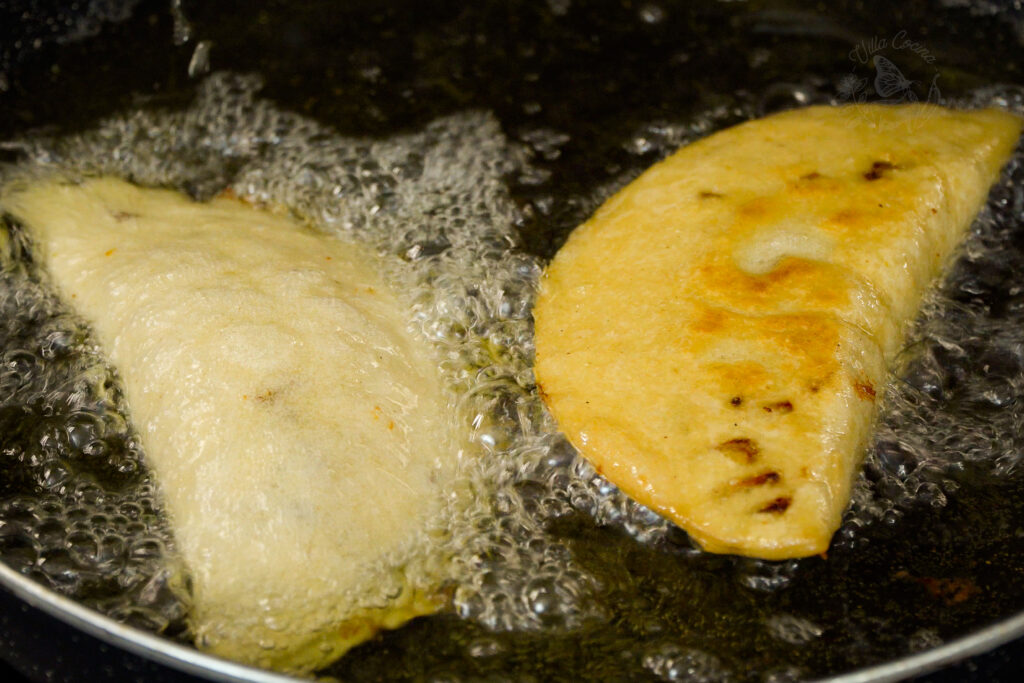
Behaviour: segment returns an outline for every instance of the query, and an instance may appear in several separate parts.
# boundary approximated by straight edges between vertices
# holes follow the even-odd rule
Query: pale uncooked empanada
[[[176,192],[146,189],[106,177],[73,184],[56,180],[12,184],[0,194],[2,208],[25,225],[48,274],[65,300],[86,319],[117,370],[194,589],[192,623],[198,646],[235,660],[294,671],[317,669],[381,627],[391,627],[438,606],[429,586],[408,584],[397,564],[441,508],[441,490],[453,474],[457,449],[437,369],[428,349],[407,331],[407,313],[380,277],[377,257],[363,248],[315,232],[288,217],[268,213],[227,197],[199,205]]]
[[[547,269],[536,306],[536,378],[552,414],[578,450],[623,491],[680,525],[708,551],[777,559],[824,552],[849,500],[851,484],[864,452],[887,369],[926,290],[954,251],[1018,139],[1022,120],[1001,110],[954,111],[927,105],[875,106],[793,110],[730,128],[688,146],[653,167],[605,203],[590,220],[575,231]]]

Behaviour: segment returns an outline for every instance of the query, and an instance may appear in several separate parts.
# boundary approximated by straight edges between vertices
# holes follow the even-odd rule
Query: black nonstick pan
[[[364,140],[367,149],[409,139],[440,121],[478,121],[515,161],[499,168],[515,222],[514,253],[524,254],[524,299],[539,268],[605,197],[680,144],[754,116],[813,103],[885,100],[998,105],[1024,112],[1024,11],[1011,2],[944,0],[903,2],[658,2],[555,0],[531,2],[210,2],[119,0],[50,3],[0,1],[0,162],[14,164],[42,149],[25,142],[83,134],[114,120],[154,121],[222,101],[259,101],[312,123],[323,139]],[[537,515],[545,539],[580,576],[591,577],[593,618],[518,621],[453,589],[454,608],[375,637],[320,673],[341,680],[502,680],[881,681],[912,677],[1000,646],[1024,634],[1024,195],[1020,153],[1006,170],[963,253],[919,323],[897,375],[850,512],[826,556],[776,563],[702,554],[687,537],[619,500],[571,451],[559,450],[514,490],[519,499],[559,500],[556,511]],[[69,425],[59,400],[26,402],[21,378],[52,383],[52,392],[89,391],[57,381],[89,362],[88,345],[56,310],[24,309],[19,293],[37,286],[5,270],[0,300],[0,582],[3,586],[0,655],[33,680],[284,680],[279,676],[205,656],[191,646],[181,604],[158,561],[172,540],[125,416],[101,424],[111,437],[97,447],[90,427]],[[278,144],[271,135],[247,147],[220,121],[221,147],[167,148],[198,171],[181,189],[206,197],[247,171],[246,163]],[[557,597],[560,584],[526,586],[500,553],[481,558],[480,568],[538,614]],[[1012,647],[980,663],[998,680],[1024,668],[1024,652]],[[109,577],[95,568],[104,551],[123,565]],[[119,541],[85,547],[80,532]],[[94,382],[116,395],[116,376],[96,376]],[[98,510],[99,519],[74,517],[80,509]],[[131,151],[128,138],[105,148]],[[961,667],[944,680],[970,675]]]

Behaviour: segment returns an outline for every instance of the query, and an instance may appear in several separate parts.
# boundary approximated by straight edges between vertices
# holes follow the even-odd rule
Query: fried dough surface
[[[406,582],[395,562],[420,541],[427,523],[440,510],[443,485],[453,474],[457,450],[437,369],[426,346],[407,330],[408,313],[381,278],[377,257],[366,249],[318,233],[288,217],[261,211],[235,199],[221,198],[200,205],[175,192],[140,188],[120,180],[103,178],[76,183],[50,180],[4,188],[0,205],[26,226],[47,272],[60,294],[88,323],[122,379],[126,397],[194,588],[191,622],[198,647],[251,664],[301,672],[317,669],[382,627],[392,627],[438,606],[430,587]]]
[[[873,106],[797,109],[736,126],[689,145],[647,171],[613,197],[573,233],[545,272],[535,310],[537,380],[549,409],[577,449],[625,493],[680,525],[706,550],[778,560],[825,552],[847,505],[891,363],[926,291],[961,241],[1020,136],[1021,119],[998,109],[962,113],[929,105]]]

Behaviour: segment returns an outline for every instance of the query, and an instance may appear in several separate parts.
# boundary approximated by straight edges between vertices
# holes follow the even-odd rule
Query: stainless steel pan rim
[[[0,562],[0,584],[30,605],[106,643],[189,674],[215,681],[256,683],[287,683],[295,678],[231,662],[125,625],[50,590]],[[1024,635],[1024,612],[930,650],[886,663],[818,680],[833,683],[885,683],[927,673],[941,667],[984,652]]]
[[[820,680],[832,683],[881,683],[901,680],[931,672],[944,666],[989,651],[1018,637],[1024,635],[1024,612],[930,650],[886,663]]]
[[[44,587],[0,562],[0,583],[23,601],[76,628],[111,645],[186,673],[213,681],[263,683],[285,683],[296,680],[291,677],[254,668],[212,656],[153,634],[129,627]]]

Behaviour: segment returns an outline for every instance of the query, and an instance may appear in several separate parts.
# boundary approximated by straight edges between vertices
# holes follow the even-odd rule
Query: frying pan
[[[100,118],[129,108],[185,108],[209,69],[260,74],[265,98],[333,127],[342,135],[383,139],[420,128],[438,117],[471,109],[493,112],[507,137],[523,148],[536,172],[507,179],[521,212],[521,248],[546,259],[607,194],[691,136],[778,109],[850,96],[850,86],[866,80],[874,95],[927,99],[933,83],[953,102],[995,86],[1007,101],[1020,96],[1024,12],[1011,3],[943,1],[837,3],[824,11],[811,2],[405,2],[208,3],[93,0],[61,9],[35,2],[5,2],[0,11],[0,141],[35,131],[62,132],[88,129]],[[901,376],[929,405],[914,422],[917,430],[979,429],[986,424],[1013,425],[992,436],[992,454],[946,454],[946,466],[929,469],[900,443],[900,420],[885,416],[862,483],[863,505],[899,495],[911,476],[922,490],[865,528],[848,519],[828,557],[778,564],[703,555],[680,533],[647,545],[580,510],[562,517],[549,530],[569,547],[575,561],[603,579],[611,616],[598,626],[571,631],[496,633],[449,613],[418,620],[356,649],[325,673],[345,679],[508,677],[519,679],[729,678],[740,680],[895,680],[984,651],[1024,633],[1024,477],[1014,465],[1022,442],[1016,413],[1024,361],[971,336],[956,354],[929,338],[927,324]],[[12,660],[36,678],[274,680],[282,678],[204,656],[188,646],[180,624],[125,625],[60,595],[5,545],[4,599],[24,625],[7,618]],[[1006,180],[995,202],[1006,211],[996,260],[960,259],[947,281],[946,319],[982,313],[997,336],[1013,326],[1023,309],[1015,276],[1024,265],[1018,174]],[[28,623],[53,636],[51,655],[26,663]],[[649,667],[650,648],[668,647],[666,629],[690,639]],[[31,482],[17,483],[5,461],[4,497],[33,495]],[[870,55],[886,55],[903,80],[882,73]],[[5,446],[17,435],[17,422],[0,415]],[[101,664],[78,658],[71,653],[96,651]],[[971,390],[986,372],[988,394]],[[17,161],[18,150],[6,147],[0,160]]]

